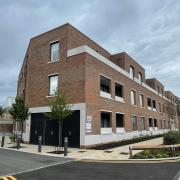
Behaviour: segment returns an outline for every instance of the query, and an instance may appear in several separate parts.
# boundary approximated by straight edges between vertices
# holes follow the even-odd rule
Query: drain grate
[[[108,153],[112,153],[114,151],[110,150],[106,150],[103,152]]]
[[[122,152],[118,154],[127,155],[130,153],[126,152]]]
[[[78,151],[78,153],[84,153],[88,151],[86,151]]]

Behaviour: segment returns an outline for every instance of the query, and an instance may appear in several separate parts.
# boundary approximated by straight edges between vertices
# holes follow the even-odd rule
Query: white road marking
[[[52,164],[47,165],[32,169],[28,170],[21,171],[13,173],[12,173],[4,176],[14,176],[20,174],[34,171],[42,169],[49,167],[55,166],[68,163],[73,161],[74,160],[71,160],[67,161],[58,163]]]

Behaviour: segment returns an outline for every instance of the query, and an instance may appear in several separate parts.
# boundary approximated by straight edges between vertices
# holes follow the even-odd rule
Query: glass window
[[[166,120],[164,120],[164,129],[168,128],[167,127],[166,124]]]
[[[101,112],[101,126],[102,128],[106,128],[111,127],[111,112]]]
[[[116,113],[116,127],[124,127],[124,114],[122,114]]]
[[[130,78],[134,80],[134,67],[130,66]]]
[[[158,127],[158,124],[157,119],[154,119],[154,127]]]
[[[57,93],[58,83],[58,76],[57,75],[55,76],[50,76],[49,79],[49,84],[50,82],[49,88],[50,86],[49,91],[49,95],[55,95],[56,91]]]
[[[158,94],[159,95],[160,94],[160,90],[159,86],[157,86]]]
[[[161,121],[160,119],[160,128],[163,129],[162,119]]]
[[[149,127],[153,127],[153,119],[151,118],[149,118]]]
[[[148,106],[151,107],[151,98],[147,98]]]
[[[142,85],[142,75],[139,71],[139,80]]]
[[[115,96],[117,96],[123,98],[123,85],[116,83],[115,84]]]
[[[165,105],[163,103],[163,113],[165,113]]]
[[[136,92],[132,90],[131,91],[131,105],[136,105]]]
[[[157,101],[153,100],[153,108],[156,109],[156,102]]]
[[[132,118],[132,127],[133,131],[136,131],[137,129],[137,116],[133,115]]]
[[[162,96],[163,98],[163,88],[161,91]]]
[[[100,90],[104,92],[109,93],[111,92],[111,87],[110,89],[111,84],[111,80],[101,75],[100,78]]]
[[[59,58],[59,42],[54,42],[56,43],[52,43],[51,46],[51,62],[57,61]]]
[[[144,97],[141,93],[140,96],[140,107],[144,107]]]
[[[161,110],[161,103],[159,103],[159,112],[163,112]]]
[[[144,130],[145,130],[145,117],[141,117],[141,129]]]

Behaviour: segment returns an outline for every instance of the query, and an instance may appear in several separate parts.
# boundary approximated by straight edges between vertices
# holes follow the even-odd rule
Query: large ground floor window
[[[141,117],[141,130],[145,130],[145,117]]]
[[[157,119],[154,119],[154,127],[158,127],[158,123]]]
[[[117,129],[119,127],[124,127],[124,114],[116,113],[116,125]]]
[[[132,116],[132,127],[133,131],[137,131],[137,116],[133,115]]]
[[[110,112],[102,111],[101,114],[101,128],[107,128],[111,127],[111,121],[112,113]]]
[[[153,119],[151,118],[149,118],[149,127],[153,127]]]

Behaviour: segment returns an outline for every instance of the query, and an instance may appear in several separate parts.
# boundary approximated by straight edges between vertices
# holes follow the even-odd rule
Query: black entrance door
[[[38,137],[41,136],[43,137],[43,144],[46,145],[53,145],[57,146],[58,144],[58,131],[59,133],[58,125],[58,121],[54,120],[49,120],[41,113],[35,113],[31,114],[31,128],[30,139],[30,143],[34,144],[38,144]],[[80,111],[73,111],[72,115],[63,121],[63,139],[64,141],[64,137],[68,137],[69,141],[69,146],[72,147],[79,147],[80,145]]]
[[[64,138],[64,137],[68,137],[69,145],[71,147],[80,147],[80,111],[74,111],[72,115],[63,121],[63,140]]]
[[[46,120],[45,140],[45,144],[48,145],[56,145],[57,147],[58,143],[58,121],[54,120]]]
[[[45,128],[44,130],[45,124],[44,118],[43,114],[39,113],[35,113],[37,114],[31,114],[31,126],[30,139],[30,143],[34,144],[38,144],[38,137],[40,136],[44,137]],[[42,139],[44,142],[44,138]]]

